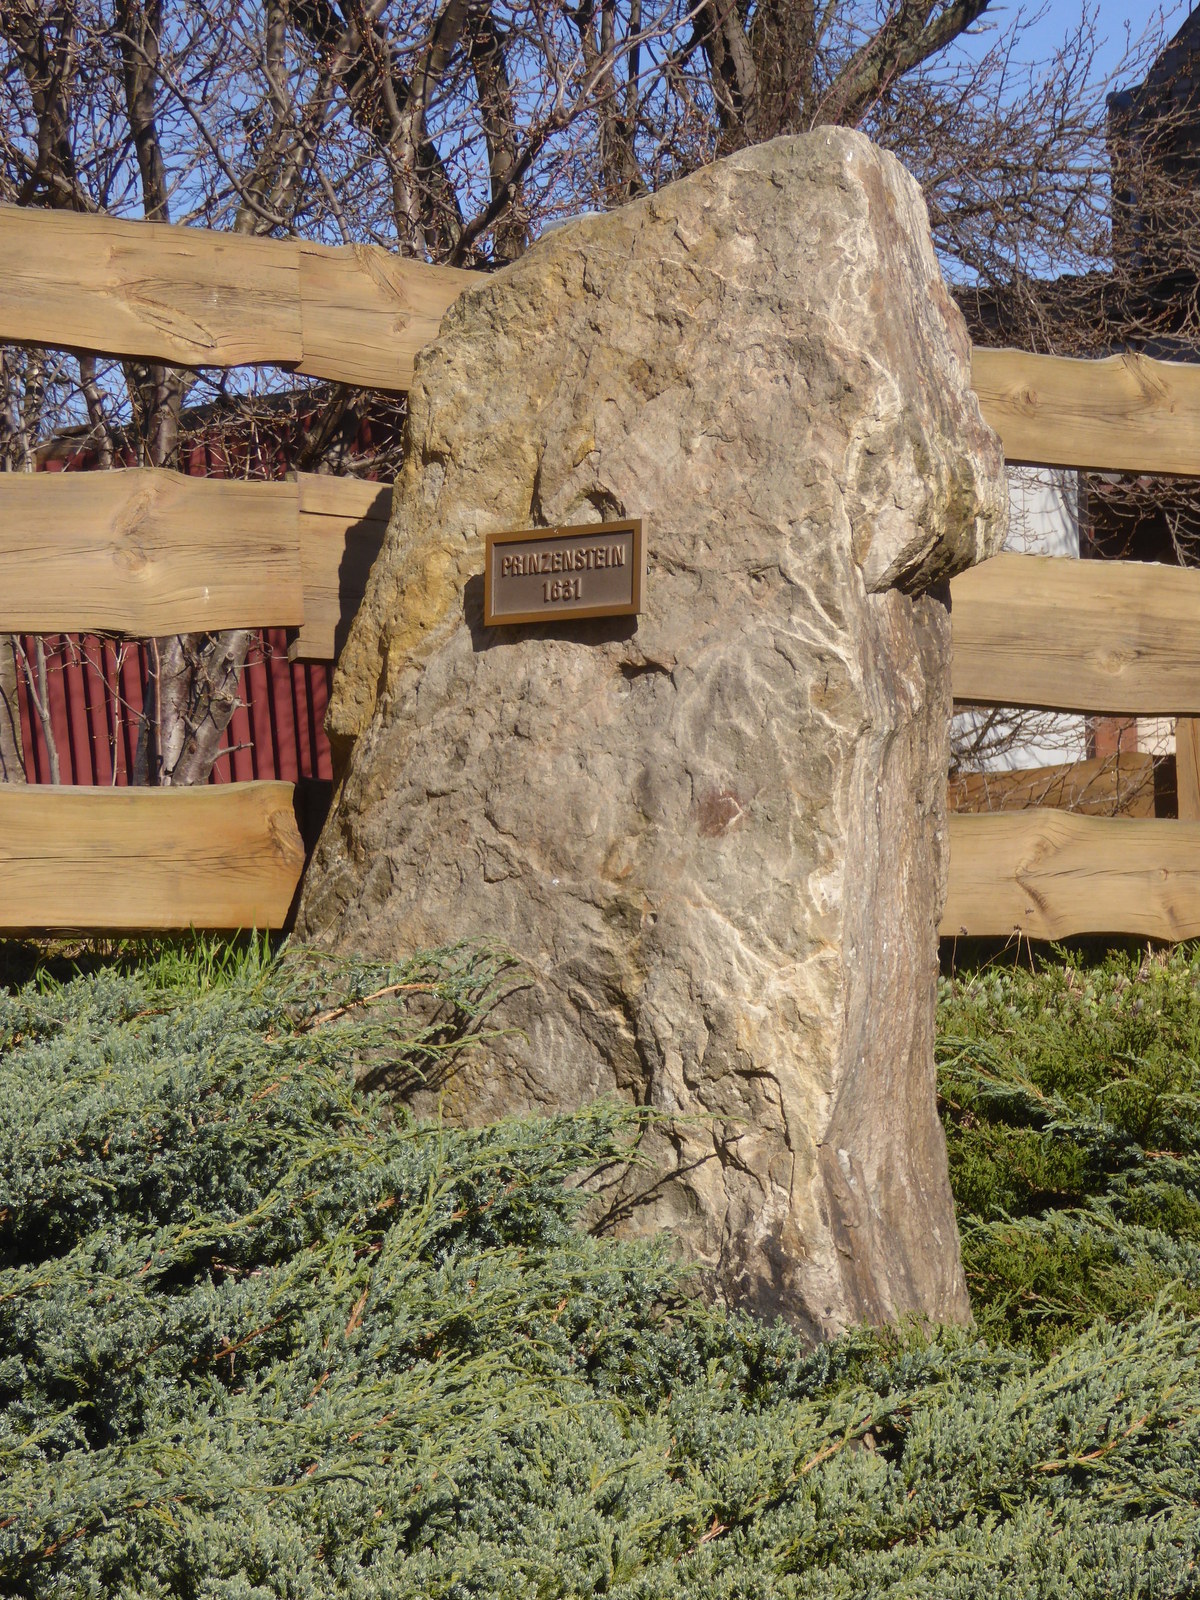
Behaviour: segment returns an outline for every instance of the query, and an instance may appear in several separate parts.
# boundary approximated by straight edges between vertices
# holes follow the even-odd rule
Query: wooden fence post
[[[1176,761],[1178,816],[1181,821],[1200,821],[1200,719],[1181,716],[1176,720]]]

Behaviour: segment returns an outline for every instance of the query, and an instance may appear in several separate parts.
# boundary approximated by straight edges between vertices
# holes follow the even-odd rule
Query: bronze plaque
[[[634,615],[641,609],[645,562],[642,521],[635,520],[493,534],[486,537],[484,623],[489,626],[547,621],[566,616],[580,618]]]

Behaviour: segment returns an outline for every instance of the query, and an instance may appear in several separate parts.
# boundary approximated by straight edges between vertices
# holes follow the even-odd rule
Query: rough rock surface
[[[946,580],[999,547],[1008,511],[1001,456],[969,389],[969,339],[941,281],[918,188],[894,160],[851,131],[825,129],[744,152],[616,213],[561,229],[454,305],[419,363],[393,520],[338,672],[329,721],[345,774],[304,890],[298,933],[314,943],[387,955],[464,938],[507,944],[533,975],[494,1020],[516,1032],[465,1063],[420,1103],[468,1120],[579,1104],[612,1092],[694,1120],[648,1137],[654,1168],[627,1179],[621,1226],[673,1228],[718,1293],[821,1335],[913,1312],[944,1320],[969,1316],[934,1090],[932,1045],[938,922],[945,889],[949,633]],[[483,629],[482,539],[489,531],[645,517],[650,571],[640,619]]]

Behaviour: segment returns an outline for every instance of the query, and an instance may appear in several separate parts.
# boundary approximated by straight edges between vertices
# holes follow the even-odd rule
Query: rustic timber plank
[[[1024,935],[1039,940],[1091,933],[1119,933],[1176,940],[1200,936],[1200,823],[1155,819],[1107,819],[1047,810],[984,816],[950,815],[949,822],[950,856],[949,891],[940,931],[943,937]]]
[[[1200,821],[1200,722],[1195,718],[1179,717],[1176,723],[1176,777],[1178,812],[1181,821]]]
[[[480,273],[417,262],[368,245],[334,247],[303,243],[300,248],[301,317],[303,353],[298,372],[364,387],[406,391],[411,384],[415,354],[435,337],[443,314],[465,288],[481,283]]]
[[[295,479],[299,494],[299,506],[302,515],[309,514],[334,517],[346,521],[366,519],[385,523],[389,520],[393,488],[392,484],[326,474],[299,473]]]
[[[1104,470],[1200,475],[1200,365],[1165,362],[1132,353],[1092,360],[1036,355],[1014,350],[975,348],[972,353],[972,380],[985,421],[998,433],[1009,461]]]
[[[956,701],[1131,714],[1200,713],[1200,571],[1147,563],[1075,560],[1004,553],[965,572],[952,581],[953,691]]]
[[[1122,752],[1118,754],[1050,766],[1002,771],[953,774],[949,780],[947,798],[951,812],[973,814],[1021,811],[1033,807],[1047,807],[1087,815],[1151,817],[1155,814],[1154,758],[1145,752]]]
[[[0,474],[0,632],[107,631],[142,636],[254,626],[294,626],[304,621],[297,485],[197,479],[164,470],[126,469],[109,472]]]
[[[279,928],[287,916],[303,866],[304,854],[292,808],[291,784],[260,782],[175,789],[93,789],[40,786],[0,787],[0,928],[7,933],[77,931],[137,932],[197,928]]]
[[[481,281],[479,273],[412,261],[373,246],[331,246],[11,206],[0,206],[0,341],[145,358],[193,367],[272,363],[343,383],[403,391],[411,384],[414,356],[436,334],[442,315],[464,289]]]
[[[298,478],[300,521],[300,563],[303,581],[305,620],[289,652],[292,659],[336,660],[362,598],[370,568],[382,544],[391,512],[392,486],[303,473]]]
[[[294,365],[302,359],[299,248],[294,242],[265,240],[207,230],[0,205],[0,341],[133,356],[190,366],[229,366],[261,361]]]

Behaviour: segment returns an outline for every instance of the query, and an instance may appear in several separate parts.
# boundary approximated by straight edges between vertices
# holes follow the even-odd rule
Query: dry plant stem
[[[834,1457],[847,1447],[865,1440],[874,1424],[874,1415],[868,1415],[855,1427],[817,1452],[800,1466],[786,1481],[791,1484],[808,1475],[826,1461]],[[695,1553],[706,1544],[728,1532],[730,1526],[714,1516],[712,1524],[702,1536],[677,1559],[681,1560]],[[759,1494],[748,1503],[747,1511],[761,1503],[765,1496]]]
[[[25,777],[21,739],[21,720],[17,692],[18,686],[15,651],[15,641],[9,636],[0,634],[0,783],[25,783]]]
[[[349,1014],[380,999],[395,994],[409,992],[434,992],[436,985],[425,982],[410,982],[388,985],[356,1000],[321,1012],[303,1024],[301,1031],[310,1031]]]
[[[19,659],[33,706],[41,727],[47,750],[51,783],[57,785],[61,782],[61,764],[50,711],[46,654],[44,640],[39,637],[35,643],[35,666],[22,646],[17,645]]]
[[[0,348],[0,470],[32,471],[34,463],[33,443],[30,424],[40,406],[42,387],[35,374],[41,370],[38,361]],[[16,783],[25,781],[18,686],[18,664],[19,640],[14,636],[0,634],[0,782]]]

